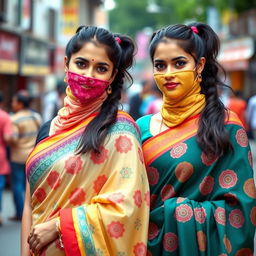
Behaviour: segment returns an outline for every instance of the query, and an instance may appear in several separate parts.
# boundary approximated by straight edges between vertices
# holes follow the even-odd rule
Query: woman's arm
[[[21,256],[29,256],[30,254],[29,249],[29,245],[27,241],[29,236],[31,225],[32,220],[31,219],[32,215],[31,213],[30,194],[30,189],[28,181],[26,184],[26,190],[24,207],[23,212],[21,230]]]

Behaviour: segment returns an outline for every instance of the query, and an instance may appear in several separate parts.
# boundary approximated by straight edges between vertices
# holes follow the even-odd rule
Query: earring
[[[196,76],[198,77],[198,81],[201,82],[202,80],[202,75],[200,73]]]
[[[112,93],[112,87],[109,85],[107,89],[107,93],[110,94]]]

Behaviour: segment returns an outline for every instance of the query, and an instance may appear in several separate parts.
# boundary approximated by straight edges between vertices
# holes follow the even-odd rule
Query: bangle
[[[58,217],[56,221],[56,229],[58,234],[60,246],[61,248],[65,248],[64,247],[62,239],[62,235],[60,227],[60,217]]]

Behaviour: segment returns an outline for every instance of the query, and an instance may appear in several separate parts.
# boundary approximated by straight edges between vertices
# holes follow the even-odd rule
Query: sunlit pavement
[[[4,221],[3,226],[0,227],[0,256],[17,256],[19,255],[20,247],[20,222],[10,222],[7,218],[14,215],[14,209],[11,192],[8,190],[4,192],[2,209],[3,207],[3,213],[2,213]],[[255,183],[256,181],[256,142],[250,140],[250,144],[253,157],[254,165],[254,171],[255,171],[254,175]],[[255,249],[256,247],[256,235],[254,240],[255,244]],[[254,256],[256,256],[256,252],[255,251]]]

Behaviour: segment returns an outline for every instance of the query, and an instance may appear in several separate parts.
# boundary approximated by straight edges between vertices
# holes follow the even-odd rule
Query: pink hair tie
[[[197,27],[193,26],[191,26],[191,30],[195,33],[198,34],[199,33]]]
[[[121,42],[121,41],[120,37],[115,37],[115,39],[119,45]]]

